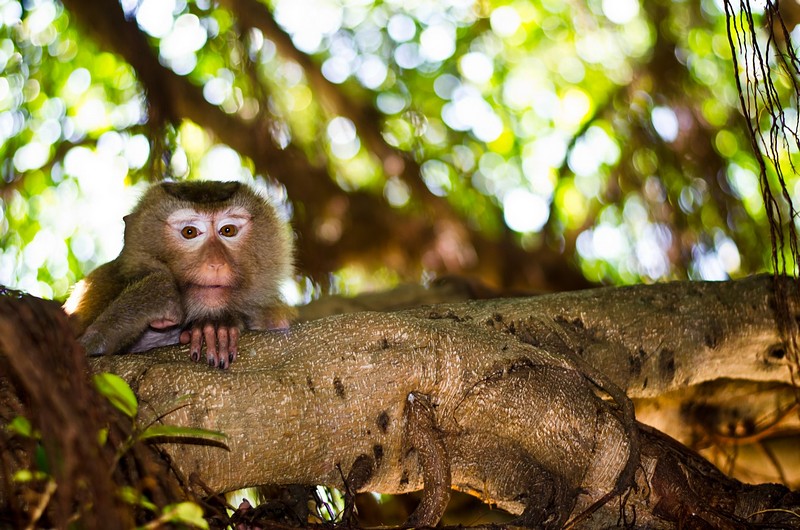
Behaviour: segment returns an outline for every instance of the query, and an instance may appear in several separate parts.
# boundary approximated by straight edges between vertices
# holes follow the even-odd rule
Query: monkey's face
[[[233,206],[217,210],[208,211],[185,208],[174,211],[168,216],[164,228],[171,261],[170,266],[183,296],[185,309],[190,317],[198,318],[216,315],[224,312],[241,283],[242,273],[238,259],[252,231],[252,217],[244,208]]]

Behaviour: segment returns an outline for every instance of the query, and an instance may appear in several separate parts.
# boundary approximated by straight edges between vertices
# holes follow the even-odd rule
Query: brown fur
[[[125,217],[125,240],[123,250],[116,259],[99,267],[78,284],[66,304],[75,331],[90,355],[142,350],[178,342],[191,343],[192,357],[199,361],[199,350],[205,341],[208,362],[224,368],[235,358],[239,329],[266,329],[284,326],[291,313],[279,296],[280,282],[292,273],[292,248],[290,232],[267,201],[246,185],[233,182],[183,182],[154,185],[145,194],[132,213]],[[233,227],[237,237],[224,236],[217,220],[230,218],[229,211],[239,212],[225,227]],[[196,227],[209,227],[200,239],[182,236],[181,227]],[[184,217],[210,220],[206,225],[192,221],[183,221]]]

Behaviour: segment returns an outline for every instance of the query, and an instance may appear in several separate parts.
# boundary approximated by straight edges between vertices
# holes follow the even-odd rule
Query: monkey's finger
[[[183,330],[180,335],[179,338],[179,342],[182,344],[189,344],[191,340],[192,334],[193,333],[189,330]]]
[[[229,332],[229,362],[233,362],[236,358],[238,354],[238,342],[240,334],[240,331],[238,327],[235,326],[230,328]]]
[[[220,326],[217,330],[218,352],[218,362],[217,366],[222,369],[227,368],[229,364],[229,340],[228,327],[224,326]]]
[[[187,335],[190,343],[190,355],[192,360],[196,362],[200,362],[200,354],[202,347],[203,337],[201,328],[197,327],[193,327],[190,331],[184,331],[181,335],[181,342],[184,342],[184,335]]]
[[[202,329],[203,337],[205,341],[206,349],[206,358],[209,365],[215,368],[218,364],[218,356],[216,334],[216,329],[214,325],[209,323],[204,325]]]

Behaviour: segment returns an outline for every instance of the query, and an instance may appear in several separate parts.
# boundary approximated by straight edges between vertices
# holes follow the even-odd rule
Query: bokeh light
[[[602,0],[574,5],[550,0],[477,3],[471,0],[405,1],[276,0],[270,4],[275,20],[345,98],[360,102],[373,121],[367,125],[332,104],[302,63],[287,56],[263,29],[251,28],[243,35],[229,11],[208,1],[122,0],[123,9],[151,39],[161,63],[200,88],[206,101],[239,120],[268,120],[263,141],[274,141],[280,150],[294,144],[327,168],[333,182],[348,192],[360,188],[384,199],[388,208],[413,208],[416,197],[399,167],[373,155],[368,133],[420,164],[422,181],[434,195],[446,198],[475,228],[493,236],[506,229],[524,249],[575,249],[575,260],[588,279],[600,282],[652,281],[680,277],[719,279],[761,269],[767,262],[763,235],[766,219],[756,165],[742,131],[721,2],[702,2],[699,8],[678,1],[661,7],[656,21],[653,7],[638,0]],[[122,215],[133,203],[153,167],[165,172],[161,176],[260,181],[251,161],[187,120],[168,133],[166,154],[151,148],[146,101],[132,68],[85,39],[57,2],[0,0],[0,143],[5,181],[26,183],[2,196],[4,247],[0,256],[0,282],[63,298],[69,282],[119,251]],[[786,164],[798,162],[797,146],[781,147]],[[788,124],[797,119],[796,102],[786,92]],[[800,183],[791,175],[789,187],[800,198]],[[794,43],[800,31],[789,27]]]

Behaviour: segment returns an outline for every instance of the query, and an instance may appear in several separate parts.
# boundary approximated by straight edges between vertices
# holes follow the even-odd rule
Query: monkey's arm
[[[177,325],[182,322],[183,314],[180,295],[172,277],[167,271],[157,271],[149,274],[127,286],[88,327],[83,335],[79,339],[89,355],[97,355],[107,353],[119,353],[136,342],[154,324],[159,328],[164,328],[170,323]]]
[[[125,281],[120,274],[118,261],[114,260],[98,267],[74,286],[70,295],[63,307],[65,311],[69,316],[71,325],[76,337],[83,335],[86,330],[120,293],[124,289]]]

